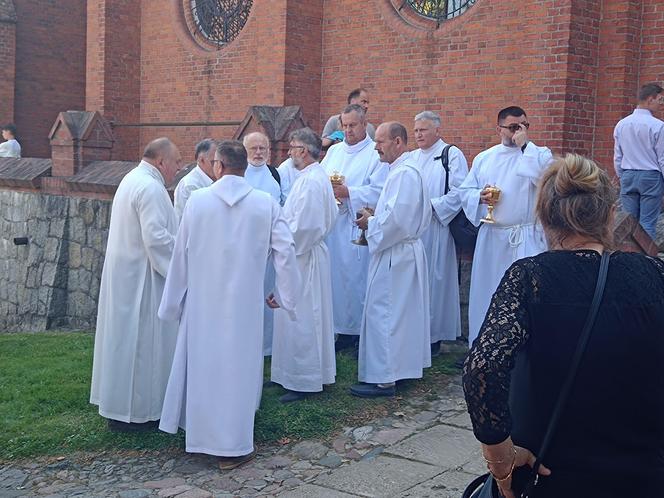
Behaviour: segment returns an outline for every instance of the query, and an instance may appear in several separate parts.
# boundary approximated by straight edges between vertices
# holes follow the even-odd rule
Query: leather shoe
[[[235,457],[220,457],[218,464],[219,470],[231,470],[236,468],[254,459],[256,455],[255,450],[251,453],[246,455]]]
[[[380,387],[376,384],[356,384],[352,386],[351,385],[350,390],[351,394],[355,396],[368,398],[383,397],[389,397],[394,396],[396,391],[395,386],[385,387]]]
[[[288,390],[286,394],[282,395],[278,400],[282,403],[287,403],[302,400],[308,397],[311,393]]]
[[[127,423],[120,421],[111,419],[107,419],[108,429],[112,432],[126,432],[130,433],[147,432],[152,431],[158,429],[159,425],[159,420],[154,421],[150,421],[143,423]]]

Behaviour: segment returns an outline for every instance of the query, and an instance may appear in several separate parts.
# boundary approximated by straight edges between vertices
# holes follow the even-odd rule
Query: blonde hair
[[[613,247],[613,228],[611,224],[613,211],[617,198],[617,193],[606,172],[593,161],[579,154],[568,154],[563,158],[556,158],[551,165],[544,173],[540,183],[536,207],[536,213],[549,238],[561,245],[566,237],[578,235],[587,237],[609,248]]]

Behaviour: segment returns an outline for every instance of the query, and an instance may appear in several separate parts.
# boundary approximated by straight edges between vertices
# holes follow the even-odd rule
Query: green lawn
[[[3,427],[0,437],[0,461],[42,455],[60,455],[79,450],[93,451],[115,449],[144,450],[183,447],[184,436],[181,430],[177,436],[159,432],[136,434],[120,434],[107,432],[105,421],[97,413],[97,407],[88,404],[92,360],[93,336],[88,333],[72,333],[11,334],[0,335],[0,417]],[[301,402],[284,405],[277,400],[284,391],[279,387],[271,387],[264,390],[262,404],[256,419],[255,438],[258,443],[272,443],[280,440],[323,437],[344,425],[369,420],[393,408],[399,400],[363,400],[349,395],[348,387],[356,381],[357,362],[348,354],[338,354],[337,359],[337,383],[323,393]],[[409,382],[405,388],[400,386],[400,394],[410,389],[431,389],[446,374],[457,372],[451,366],[458,355],[447,355],[435,359],[423,382]],[[264,371],[269,376],[269,361]]]

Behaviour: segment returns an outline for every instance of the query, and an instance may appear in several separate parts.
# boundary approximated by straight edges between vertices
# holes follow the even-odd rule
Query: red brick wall
[[[369,119],[375,124],[385,120],[399,120],[410,128],[415,114],[427,108],[442,113],[444,138],[461,146],[469,158],[496,142],[495,120],[498,109],[510,105],[520,105],[528,112],[533,140],[558,151],[569,138],[561,125],[565,115],[576,118],[572,103],[568,103],[568,67],[578,62],[568,56],[572,18],[581,16],[572,10],[572,0],[555,0],[515,2],[508,0],[480,0],[463,15],[443,23],[438,30],[424,30],[409,25],[397,13],[393,5],[402,5],[398,0],[380,0],[360,3],[349,0],[328,0],[325,4],[323,47],[322,108],[320,127],[328,116],[341,110],[348,90],[360,85],[371,89],[372,97]],[[584,22],[579,18],[577,32]]]
[[[310,126],[317,128],[320,121],[321,91],[321,73],[323,64],[322,57],[322,25],[324,0],[307,0],[306,2],[290,0],[288,6],[286,33],[286,43],[285,88],[284,105],[301,105],[304,117]]]
[[[9,20],[2,20],[0,12],[0,125],[14,121],[14,90],[15,68],[15,24]]]
[[[14,112],[23,156],[50,157],[48,134],[60,111],[71,109],[82,109],[85,104],[85,68],[86,0],[14,0],[17,18],[16,31],[16,70]]]
[[[606,0],[602,1],[599,51],[597,63],[597,79],[595,127],[593,158],[606,169],[613,174],[613,129],[620,119],[631,112],[635,104],[639,75],[640,47],[642,19],[642,0]]]
[[[664,3],[660,0],[643,0],[643,26],[642,30],[641,59],[639,78],[639,85],[652,82],[657,82],[664,85]],[[664,120],[664,115],[659,117]]]
[[[122,124],[138,124],[140,117],[140,98],[141,3],[134,0],[89,0],[87,10],[87,47],[86,110],[97,110],[111,122]],[[139,134],[137,128],[118,127],[114,129],[115,145],[113,149],[113,159],[136,159],[139,146]]]
[[[248,21],[238,37],[220,50],[211,50],[196,43],[187,28],[183,8],[183,0],[170,0],[167,6],[161,0],[145,0],[141,2],[143,19],[141,37],[141,98],[140,121],[144,123],[160,122],[201,123],[242,121],[250,105],[284,105],[285,83],[286,11],[290,3],[286,0],[255,0]],[[235,131],[236,126],[181,126],[168,128],[146,127],[140,128],[140,143],[144,144],[158,136],[169,136],[179,145],[184,161],[193,160],[193,145],[203,137],[230,138]]]

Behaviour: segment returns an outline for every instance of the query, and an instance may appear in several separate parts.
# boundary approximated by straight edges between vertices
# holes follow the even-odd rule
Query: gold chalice
[[[350,240],[353,244],[363,246],[368,246],[368,242],[366,238],[366,232],[364,229],[360,229],[360,234],[358,238],[354,240]],[[364,208],[356,213],[356,219],[362,218],[367,211],[365,211],[369,208]],[[369,214],[373,214],[370,212],[369,210]]]
[[[495,207],[499,200],[501,195],[501,191],[498,187],[494,186],[489,186],[484,190],[490,194],[490,197],[488,201],[487,211],[487,216],[481,219],[481,222],[490,224],[494,224],[496,222],[493,216],[493,212]]]
[[[335,170],[334,170],[330,176],[329,175],[330,180],[333,185],[341,185],[344,183],[345,179],[344,175],[342,175],[339,171]],[[342,203],[339,199],[335,198],[336,203],[337,205],[341,205]]]

